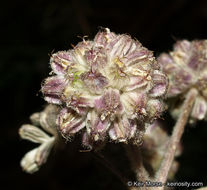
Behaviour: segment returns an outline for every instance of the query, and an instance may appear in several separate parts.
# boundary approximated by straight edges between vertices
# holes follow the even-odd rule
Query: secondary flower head
[[[168,54],[164,53],[159,56],[158,61],[160,64],[164,73],[169,77],[169,88],[167,94],[168,97],[176,97],[180,95],[184,95],[189,89],[194,88],[198,90],[199,94],[195,101],[191,114],[191,120],[201,120],[206,117],[207,109],[207,50],[207,40],[196,40],[191,42],[186,40],[182,41],[178,41],[174,46],[174,50]],[[180,111],[179,107],[176,111]],[[174,108],[174,113],[176,113]]]
[[[141,43],[127,35],[117,35],[106,28],[102,31],[98,32],[93,41],[87,41],[84,39],[71,50],[58,52],[52,55],[50,61],[51,67],[54,75],[46,79],[42,87],[45,100],[50,103],[62,105],[57,124],[62,135],[67,138],[83,129],[83,145],[90,146],[95,142],[103,141],[109,136],[111,140],[118,142],[127,142],[131,139],[136,143],[145,128],[146,123],[152,122],[155,118],[159,117],[163,110],[162,98],[165,94],[168,82],[165,75],[161,72],[152,52],[142,46]]]

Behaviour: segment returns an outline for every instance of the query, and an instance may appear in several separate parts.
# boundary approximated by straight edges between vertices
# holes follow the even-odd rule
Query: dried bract
[[[54,105],[48,105],[42,112],[38,113],[34,113],[30,118],[33,124],[33,125],[28,124],[24,125],[19,129],[19,133],[22,139],[25,139],[31,141],[35,143],[40,143],[39,147],[36,148],[30,151],[26,154],[25,155],[21,161],[21,165],[23,169],[24,170],[28,173],[33,173],[37,171],[38,171],[42,164],[46,162],[50,152],[57,139],[58,135],[57,136],[56,121],[57,115],[59,111],[59,109]],[[49,133],[50,135],[46,134],[43,130],[37,127],[38,126],[42,127],[45,131]]]

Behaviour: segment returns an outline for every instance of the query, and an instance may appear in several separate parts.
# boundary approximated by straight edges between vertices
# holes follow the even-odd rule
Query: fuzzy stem
[[[142,156],[141,154],[140,147],[133,145],[127,145],[126,148],[127,154],[130,161],[133,169],[136,175],[136,180],[140,182],[144,182],[148,180],[149,180],[149,175],[145,168],[143,164]],[[130,187],[129,189],[133,190],[136,189],[141,189],[143,190],[148,188],[146,187]]]
[[[161,164],[161,165],[156,175],[156,181],[159,182],[165,183],[167,179],[168,173],[171,167],[172,163],[174,159],[175,153],[181,138],[184,131],[185,126],[188,120],[188,118],[192,110],[192,107],[193,105],[198,92],[197,91],[196,89],[191,89],[187,94],[186,98],[182,107],[181,113],[174,127],[172,135],[168,145],[167,152],[166,152]],[[161,187],[156,189],[162,190],[163,189],[164,189],[164,186]]]

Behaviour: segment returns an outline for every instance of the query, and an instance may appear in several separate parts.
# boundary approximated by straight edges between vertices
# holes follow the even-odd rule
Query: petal
[[[123,57],[125,55],[123,50],[125,49],[127,42],[128,41],[132,41],[132,40],[129,36],[125,35],[117,35],[115,39],[114,37],[109,44],[107,46],[109,51],[108,52],[111,59],[114,59],[116,57]],[[126,53],[126,50],[125,51]]]
[[[141,88],[144,88],[148,89],[148,86],[152,85],[151,84],[151,82],[150,82],[145,78],[141,76],[133,76],[135,77],[130,77],[130,81],[129,82],[123,89],[125,91],[130,91]]]
[[[103,30],[97,33],[94,39],[94,43],[95,41],[96,46],[101,47],[105,47],[112,39],[116,38],[116,34],[112,32],[109,32],[111,31],[107,28],[104,28]]]
[[[70,108],[77,112],[78,114],[82,115],[86,115],[88,111],[88,109],[93,107],[93,98],[95,97],[85,94],[71,94],[71,96],[70,96],[66,99],[64,99],[68,108]]]
[[[139,93],[135,91],[130,91],[132,92],[123,93],[121,96],[121,101],[123,104],[125,112],[129,118],[133,119],[139,116],[144,116],[146,115],[146,111],[147,95],[144,93]]]
[[[139,47],[138,48],[136,43],[136,49],[133,51],[132,51],[123,57],[123,61],[127,67],[132,66],[137,64],[139,65],[143,65],[145,61],[147,62],[152,61],[153,61],[153,56],[152,52],[145,48],[141,46]]]
[[[93,142],[92,144],[89,134],[86,132],[84,132],[82,136],[82,145],[90,150],[92,150],[93,146]]]
[[[43,143],[49,140],[50,138],[47,134],[40,129],[32,125],[27,124],[25,125],[21,125],[23,126],[19,129],[19,133],[22,139],[26,139],[35,143]]]
[[[150,91],[149,93],[151,94],[148,94],[152,97],[159,97],[165,95],[166,91],[167,91],[168,83],[167,77],[161,72],[158,70],[154,70],[152,78],[153,78],[153,87]]]
[[[192,117],[196,119],[201,120],[205,118],[207,110],[207,104],[205,100],[205,99],[200,96],[196,98],[191,114]]]
[[[106,132],[108,129],[110,125],[110,122],[107,120],[102,121],[96,112],[94,110],[90,112],[89,112],[87,116],[86,122],[86,126],[88,134],[90,134],[95,141],[102,140],[106,139],[105,138]]]
[[[39,170],[39,167],[35,161],[35,156],[38,148],[37,148],[35,149],[34,149],[30,151],[26,154],[25,154],[20,163],[20,164],[24,171],[28,172],[26,173],[31,173],[31,174]]]
[[[184,40],[176,42],[175,46],[174,44],[174,49],[175,51],[179,51],[184,52],[188,54],[190,52],[191,48],[191,42],[187,40]]]
[[[50,60],[51,67],[54,73],[58,75],[62,75],[66,73],[66,70],[71,63],[73,62],[72,56],[70,51],[60,51],[52,55],[52,56]]]
[[[173,60],[172,56],[170,56],[170,55],[166,53],[162,53],[157,59],[157,60],[161,67],[164,72],[168,74],[173,73],[173,71],[175,71],[177,67]]]
[[[126,117],[127,116],[123,116],[123,117],[118,119],[118,120],[114,122],[109,131],[109,135],[111,139],[119,142],[127,142],[128,139],[133,137],[135,133],[136,129],[136,125],[134,125],[134,122],[130,122]]]
[[[28,173],[32,173],[31,174],[37,171],[38,171],[42,164],[44,164],[46,162],[50,152],[54,144],[56,138],[52,137],[46,142],[45,142],[39,146],[39,147],[32,150],[26,154],[25,155],[22,159],[20,164],[23,169],[24,170]]]
[[[85,117],[83,117],[79,115],[72,110],[67,108],[63,108],[60,113],[57,120],[57,123],[60,131],[64,138],[65,137],[67,139],[72,135],[76,133],[85,127]]]
[[[170,52],[170,54],[173,58],[174,62],[178,65],[182,66],[186,66],[189,59],[192,54],[192,43],[186,40],[181,40],[183,41],[178,41],[174,46],[174,51],[172,52]]]
[[[34,113],[30,116],[30,121],[31,121],[33,125],[38,126],[40,126],[40,113],[38,112]]]
[[[39,113],[39,121],[40,125],[44,130],[53,135],[57,135],[57,129],[56,120],[59,113],[60,109],[59,107],[55,105],[50,104],[48,105],[47,105],[45,109],[43,111]]]
[[[75,68],[79,71],[83,71],[82,72],[89,70],[89,66],[90,66],[87,61],[85,57],[85,53],[92,48],[92,43],[89,41],[82,41],[84,42],[80,42],[77,46],[75,46],[73,51],[72,52],[74,63],[75,63],[74,68]]]
[[[87,63],[91,66],[91,70],[93,73],[98,72],[101,70],[104,70],[105,66],[106,68],[107,60],[107,56],[105,50],[102,48],[94,46],[93,48],[85,52],[85,56]]]
[[[51,137],[48,141],[39,146],[36,154],[35,159],[36,163],[40,166],[46,162],[51,150],[54,145],[55,141],[55,137]]]
[[[147,106],[146,110],[148,114],[149,119],[151,120],[151,119],[153,120],[160,117],[161,114],[164,110],[164,106],[162,101],[157,99],[151,99],[149,100],[148,100],[147,104],[146,108]]]
[[[173,73],[169,79],[169,88],[167,94],[170,97],[172,97],[184,92],[184,91],[188,89],[190,85],[192,85],[194,83],[195,77],[191,74],[193,73],[189,73],[189,71],[186,71],[182,68],[178,68],[180,69]]]
[[[44,97],[47,102],[50,103],[56,104],[60,104],[62,103],[61,98],[61,96],[66,85],[66,82],[63,76],[54,76],[46,79],[43,85],[41,90],[45,97]]]
[[[165,54],[161,54],[158,59],[158,63],[160,64],[162,69],[169,79],[169,87],[167,92],[167,96],[169,97],[173,97],[183,92],[193,83],[195,78],[192,73],[191,73],[182,65],[173,60],[174,57],[164,53]],[[159,86],[157,87],[159,88]],[[159,91],[159,89],[157,90]],[[162,91],[162,88],[161,89]]]
[[[82,73],[81,78],[85,85],[91,93],[100,94],[108,84],[108,79],[105,77],[100,73],[87,72],[83,74]]]
[[[121,114],[123,111],[123,107],[120,101],[120,95],[118,90],[110,88],[104,92],[104,95],[96,99],[95,98],[94,104],[97,111],[97,112],[101,114],[101,119],[103,120],[108,116],[110,116],[110,119],[113,120],[115,116]]]
[[[83,84],[82,88],[77,88],[70,85],[71,86],[67,86],[67,87],[64,91],[62,98],[62,100],[66,103],[67,107],[72,109],[78,113],[78,114],[82,115],[86,115],[89,109],[93,107],[94,107],[94,100],[96,96],[88,92],[87,88],[85,88]]]

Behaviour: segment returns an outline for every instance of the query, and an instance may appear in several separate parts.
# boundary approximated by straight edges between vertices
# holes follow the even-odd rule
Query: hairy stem
[[[181,113],[174,127],[172,135],[168,145],[167,152],[166,152],[161,164],[161,165],[156,175],[156,181],[160,182],[165,183],[167,179],[168,173],[171,167],[172,163],[174,159],[175,153],[181,138],[184,131],[185,126],[188,120],[188,118],[191,112],[192,108],[193,105],[198,92],[197,91],[196,89],[191,89],[187,94],[186,98],[182,107]],[[164,186],[156,189],[160,189],[158,190],[164,189]]]
[[[134,172],[135,172],[136,176],[136,180],[141,182],[145,182],[145,181],[149,180],[149,175],[145,168],[143,164],[142,156],[141,154],[140,147],[133,145],[127,145],[126,148],[126,150]],[[136,189],[140,189],[141,188],[143,190],[148,188],[145,187],[133,187],[129,188],[132,190]]]

